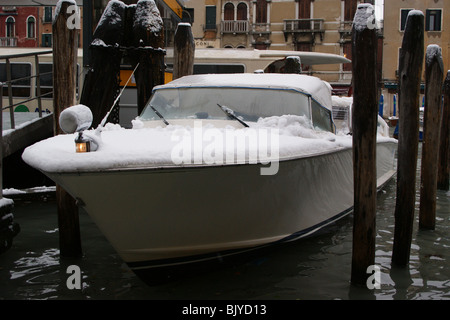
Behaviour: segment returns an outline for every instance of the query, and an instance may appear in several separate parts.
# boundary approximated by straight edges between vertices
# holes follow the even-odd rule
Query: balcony
[[[295,33],[311,33],[318,32],[316,33],[324,32],[324,20],[322,19],[295,19],[291,20],[284,20],[284,32]]]
[[[17,47],[17,38],[15,37],[0,37],[0,47]]]
[[[244,34],[249,32],[249,25],[248,21],[244,20],[227,20],[221,22],[221,33]]]
[[[315,42],[315,35],[318,34],[320,35],[321,41],[323,41],[323,36],[325,31],[324,28],[324,19],[293,19],[289,20],[284,20],[284,27],[283,31],[287,40],[288,35],[292,33],[293,37],[309,35],[311,42]]]
[[[341,21],[340,23],[339,32],[342,34],[349,34],[353,31],[352,30],[353,21]]]
[[[252,24],[252,31],[251,29],[252,34],[259,34],[260,36],[270,34],[271,32],[269,23],[256,23]]]

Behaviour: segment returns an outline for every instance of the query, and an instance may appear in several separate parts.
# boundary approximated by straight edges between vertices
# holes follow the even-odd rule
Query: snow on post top
[[[414,15],[419,15],[424,16],[423,12],[419,10],[415,10],[417,9],[409,11],[408,16],[411,15],[411,16]]]
[[[356,13],[354,19],[353,24],[353,28],[354,26],[355,30],[360,32],[367,28],[370,29],[375,29],[376,25],[375,20],[375,14],[374,16],[375,11],[372,5],[368,3],[364,3],[358,5]]]
[[[136,6],[136,9],[134,17],[134,21],[133,26],[140,26],[144,27],[148,31],[155,32],[160,32],[163,27],[163,22],[159,11],[154,0],[139,0]]]
[[[54,17],[54,21],[58,17],[62,4],[65,2],[69,4],[69,6],[73,6],[71,5],[77,6],[77,4],[75,0],[59,0],[56,5]]]
[[[442,52],[441,47],[435,44],[434,44],[427,46],[426,55],[426,64],[429,65],[432,61],[433,59],[437,59],[437,60],[441,69],[443,73],[444,69],[444,68],[442,56]]]

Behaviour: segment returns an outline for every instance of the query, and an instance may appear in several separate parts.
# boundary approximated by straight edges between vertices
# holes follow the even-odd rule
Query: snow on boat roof
[[[294,74],[286,74],[268,73],[264,74],[242,73],[236,74],[203,74],[186,76],[172,81],[164,85],[154,87],[154,91],[162,89],[173,88],[202,87],[250,88],[289,90],[298,91],[311,96],[315,100],[325,107],[331,110],[332,106],[331,99],[331,86],[326,82],[318,78],[304,75]]]

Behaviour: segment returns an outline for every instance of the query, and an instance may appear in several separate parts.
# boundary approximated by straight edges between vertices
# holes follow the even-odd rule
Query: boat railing
[[[16,125],[15,124],[14,109],[15,107],[30,101],[37,100],[37,110],[39,114],[39,118],[42,118],[42,98],[46,96],[51,96],[53,92],[47,92],[41,95],[41,77],[47,75],[52,74],[52,72],[40,73],[39,66],[39,55],[51,54],[53,50],[47,50],[45,51],[33,52],[18,54],[0,55],[0,63],[5,62],[5,67],[6,81],[1,82],[1,91],[2,113],[9,110],[11,129],[15,129]],[[34,65],[34,74],[32,74],[30,69],[30,75],[22,77],[13,77],[12,67],[14,59],[18,59],[21,58],[31,58],[31,65]],[[28,98],[16,102],[18,97],[15,97],[13,91],[16,88],[30,88]],[[8,101],[7,105],[3,107],[3,98],[7,96],[8,97],[7,101]],[[32,79],[35,79],[35,86],[32,85]],[[30,83],[25,85],[21,85],[24,81]],[[0,122],[1,128],[3,132],[3,122]],[[35,87],[36,92],[33,92]]]

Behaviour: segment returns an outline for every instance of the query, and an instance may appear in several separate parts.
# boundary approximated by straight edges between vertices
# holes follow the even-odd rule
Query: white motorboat
[[[74,143],[80,133],[60,135],[37,143],[24,151],[23,158],[28,164],[42,171],[79,201],[124,261],[136,272],[171,266],[185,266],[252,249],[304,237],[350,213],[353,206],[352,136],[336,131],[332,116],[331,86],[316,77],[291,74],[224,74],[187,76],[154,88],[153,95],[144,111],[133,123],[133,130],[107,124],[99,135],[98,130],[85,130],[83,135],[99,145],[95,152],[76,153]],[[377,137],[377,180],[379,188],[394,175],[397,141],[385,133],[383,122]]]

